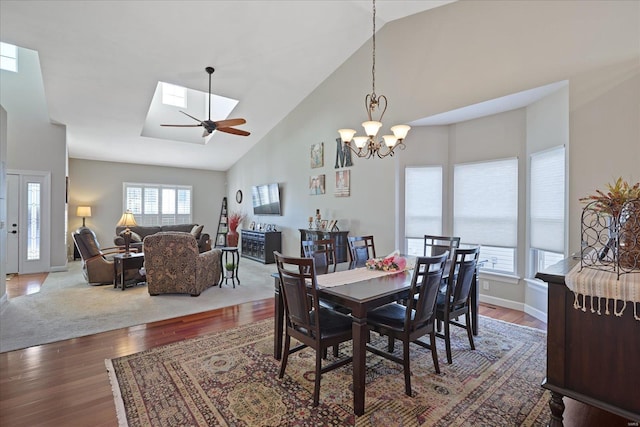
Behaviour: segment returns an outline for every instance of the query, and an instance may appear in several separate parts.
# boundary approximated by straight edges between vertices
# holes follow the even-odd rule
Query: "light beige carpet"
[[[239,265],[239,277],[242,283],[234,288],[230,285],[209,288],[198,297],[187,295],[169,295],[149,296],[146,285],[139,285],[125,290],[115,289],[111,285],[97,286],[88,285],[82,275],[80,261],[69,262],[69,271],[50,273],[44,283],[41,292],[9,299],[3,306],[0,316],[0,352],[4,352],[125,327],[181,316],[250,301],[273,297],[275,288],[271,273],[276,272],[275,264],[266,265],[242,258]]]

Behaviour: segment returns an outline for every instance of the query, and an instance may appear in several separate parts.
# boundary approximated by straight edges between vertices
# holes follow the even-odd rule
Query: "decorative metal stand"
[[[589,268],[616,273],[618,278],[621,274],[632,273],[640,273],[640,200],[632,200],[623,204],[619,212],[610,213],[608,210],[604,210],[599,202],[590,202],[583,210],[581,220],[581,268]]]

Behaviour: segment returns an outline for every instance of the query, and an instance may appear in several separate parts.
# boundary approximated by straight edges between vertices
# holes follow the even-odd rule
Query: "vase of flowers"
[[[246,217],[245,213],[238,212],[232,212],[228,217],[228,222],[227,243],[226,243],[228,247],[238,247],[239,235],[237,229],[238,227]]]
[[[400,254],[396,251],[384,258],[372,258],[367,260],[365,264],[366,268],[372,270],[376,270],[392,272],[405,270],[406,266],[406,259],[398,255]]]

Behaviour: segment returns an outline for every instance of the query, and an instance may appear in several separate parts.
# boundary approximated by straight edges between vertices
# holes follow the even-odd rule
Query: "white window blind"
[[[425,234],[437,235],[441,235],[442,229],[442,166],[431,166],[429,167],[409,167],[405,169],[405,237],[409,238],[414,237],[422,239]]]
[[[565,148],[562,146],[536,153],[531,155],[530,172],[530,239],[532,248],[559,253],[564,253],[565,231]]]
[[[508,247],[512,248],[517,246],[517,215],[518,193],[518,164],[516,158],[506,159],[478,163],[454,165],[454,236],[460,236],[462,242],[501,247]]]
[[[164,185],[152,184],[124,183],[124,203],[125,209],[130,209],[133,213],[137,223],[140,225],[163,225],[186,224],[191,223],[192,199],[191,200],[192,186]]]

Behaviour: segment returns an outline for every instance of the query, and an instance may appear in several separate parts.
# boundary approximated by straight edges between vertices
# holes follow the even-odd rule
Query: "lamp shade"
[[[411,128],[410,126],[406,125],[396,125],[390,128],[393,133],[398,140],[402,140],[407,137],[408,132]]]
[[[338,131],[343,142],[350,142],[355,134],[356,134],[356,131],[352,129],[339,129]]]
[[[79,206],[77,207],[76,216],[81,217],[91,217],[91,207],[89,206]]]
[[[128,227],[137,226],[133,213],[129,210],[126,210],[121,217],[117,224],[117,226],[123,226]]]
[[[382,125],[382,123],[378,121],[367,121],[362,123],[362,125],[365,131],[366,135],[372,138],[376,136],[378,132]]]

